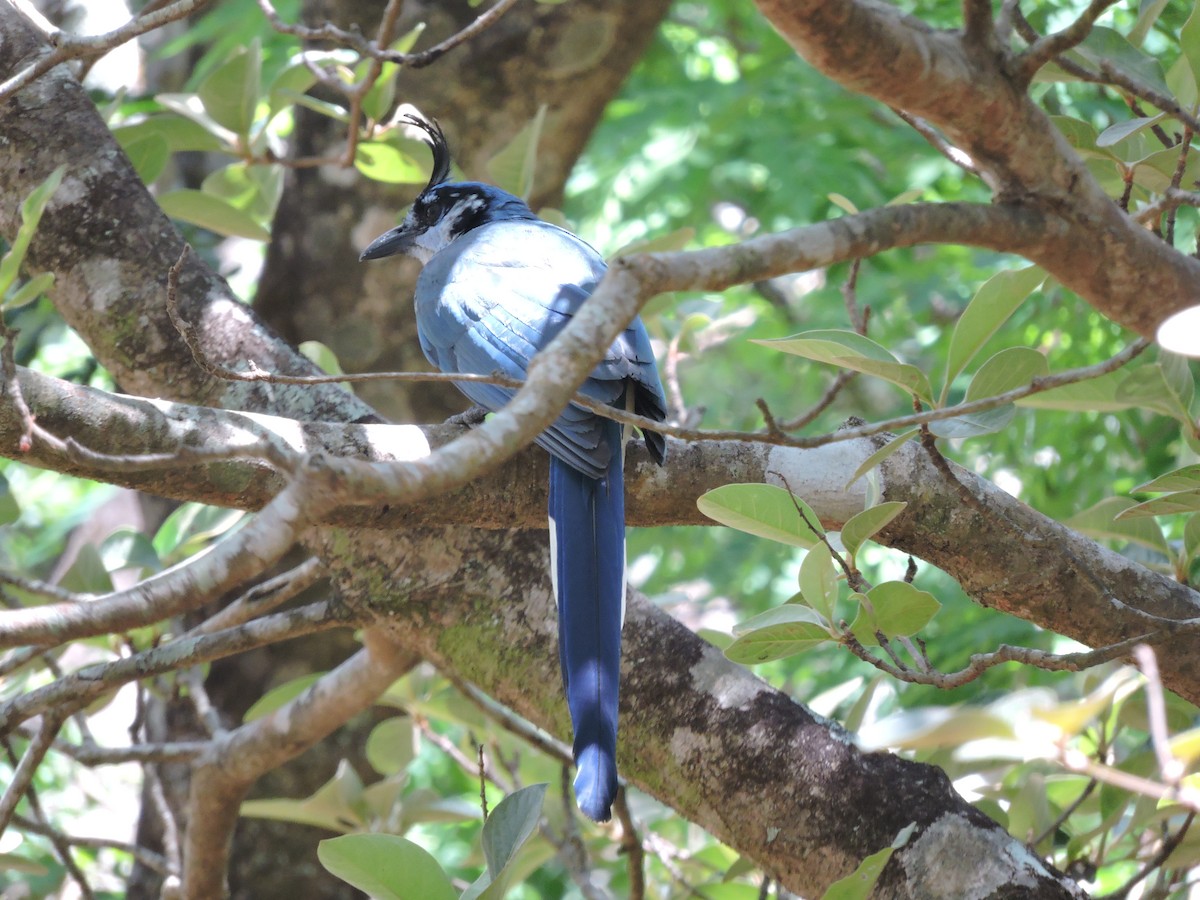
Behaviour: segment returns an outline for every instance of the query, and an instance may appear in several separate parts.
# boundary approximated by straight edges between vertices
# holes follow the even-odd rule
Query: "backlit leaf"
[[[871,339],[852,331],[827,329],[801,333],[787,338],[753,341],[764,346],[882,378],[903,388],[906,392],[914,394],[927,402],[932,402],[930,385],[927,376],[914,366],[900,362],[886,349]]]
[[[782,488],[772,485],[754,483],[726,485],[708,492],[697,499],[697,506],[704,515],[730,527],[779,542],[805,548],[812,546],[819,539],[813,528],[820,529],[819,519],[806,503]]]
[[[397,835],[365,833],[346,835],[321,841],[318,845],[318,860],[328,871],[377,900],[457,900],[457,895],[450,880],[434,857],[417,844]]]
[[[894,519],[903,511],[908,503],[900,501],[887,501],[871,507],[853,516],[846,522],[841,531],[841,540],[847,551],[853,555],[857,553],[863,543],[870,538]]]

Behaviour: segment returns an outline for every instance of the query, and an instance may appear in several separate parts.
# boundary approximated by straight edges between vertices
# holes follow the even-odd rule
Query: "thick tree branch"
[[[998,201],[1019,204],[1060,219],[1065,228],[1041,240],[1024,256],[1038,263],[1103,314],[1151,339],[1159,324],[1172,313],[1195,305],[1194,286],[1200,278],[1200,261],[1181,254],[1139,226],[1106,196],[1077,154],[1028,96],[1016,63],[1004,49],[978,48],[957,32],[937,31],[888,5],[857,0],[758,0],[759,9],[809,63],[841,84],[938,126],[955,146],[967,153],[994,191]],[[1098,14],[1104,0],[1097,0],[1086,15]]]
[[[880,896],[922,898],[945,895],[935,886],[951,864],[996,878],[994,886],[1022,885],[1033,896],[1078,896],[1070,882],[1047,871],[1016,841],[961,800],[940,771],[886,754],[860,752],[847,735],[772,689],[639,596],[632,596],[624,633],[619,766],[626,777],[751,857],[792,891],[816,896],[835,878],[848,873],[864,856],[889,844],[902,827],[917,819],[919,836],[899,854],[911,860],[888,870]],[[359,551],[404,554],[406,566],[382,580],[373,572],[339,568],[339,586],[349,601],[374,611],[386,631],[403,647],[468,680],[557,736],[569,733],[566,706],[556,688],[556,637],[548,581],[531,589],[528,572],[545,570],[546,544],[542,534],[443,529],[429,535],[397,536],[365,532]],[[349,548],[332,532],[322,539],[323,555],[336,559]],[[860,812],[847,820],[847,806]]]

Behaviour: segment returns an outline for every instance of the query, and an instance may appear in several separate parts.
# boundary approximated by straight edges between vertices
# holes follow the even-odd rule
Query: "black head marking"
[[[430,179],[422,194],[426,193],[436,186],[449,180],[451,165],[451,156],[444,133],[436,119],[427,119],[417,115],[407,114],[400,117],[399,122],[412,125],[424,132],[433,155],[433,166]]]

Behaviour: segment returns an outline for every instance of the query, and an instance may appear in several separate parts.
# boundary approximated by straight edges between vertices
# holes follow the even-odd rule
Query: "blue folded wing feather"
[[[578,771],[574,787],[580,807],[592,820],[607,821],[617,788],[616,745],[621,625],[623,620],[625,563],[622,433],[619,425],[573,403],[536,441],[552,455],[549,500],[555,593],[559,611],[560,665],[575,735],[574,750]],[[530,360],[564,327],[603,276],[605,264],[591,247],[566,231],[537,220],[496,221],[469,232],[429,260],[418,282],[415,300],[422,347],[430,361],[442,371],[525,377]],[[665,417],[665,401],[648,336],[637,319],[617,339],[580,390],[584,395],[624,408],[631,390],[633,410],[659,420]],[[493,385],[465,382],[458,387],[476,404],[495,410],[509,402],[514,391]],[[660,435],[646,434],[652,454],[661,462],[665,446]]]

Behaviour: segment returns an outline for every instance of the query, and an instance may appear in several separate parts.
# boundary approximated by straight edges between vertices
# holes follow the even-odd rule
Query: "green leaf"
[[[868,338],[853,331],[828,329],[801,333],[787,338],[752,341],[758,344],[796,355],[882,378],[901,387],[910,394],[915,394],[928,403],[932,403],[931,390],[927,376],[914,366],[900,362],[885,348]]]
[[[941,604],[930,594],[902,581],[889,581],[876,585],[865,594],[867,602],[862,602],[851,630],[864,646],[871,646],[877,643],[874,632],[879,631],[889,638],[912,635],[926,626],[940,609]]]
[[[462,900],[477,898],[503,898],[512,876],[512,863],[519,849],[538,826],[547,785],[543,783],[527,786],[505,797],[488,817],[482,829],[481,840],[487,865],[486,872],[462,894]]]
[[[211,540],[227,532],[243,520],[246,514],[242,511],[204,505],[197,503],[185,503],[172,512],[158,529],[152,541],[155,551],[161,560],[173,562],[196,553]]]
[[[1081,62],[1093,71],[1103,64],[1118,70],[1132,78],[1163,93],[1170,93],[1157,58],[1143,52],[1131,44],[1119,32],[1104,26],[1093,26],[1084,42],[1066,54],[1072,61]]]
[[[831,640],[831,636],[826,626],[820,623],[820,614],[806,607],[794,604],[787,604],[755,617],[740,625],[734,630],[745,632],[724,650],[725,656],[732,661],[744,665],[763,663],[794,655]],[[775,620],[775,623],[752,629],[754,622]]]
[[[267,92],[268,100],[268,117],[272,118],[288,106],[293,105],[295,95],[303,95],[317,83],[317,78],[308,64],[301,60],[281,69],[272,80]]]
[[[494,184],[526,200],[532,189],[536,163],[538,145],[545,120],[547,106],[542,104],[532,120],[523,127],[508,144],[489,160],[488,169]]]
[[[818,543],[809,550],[801,564],[799,579],[800,591],[807,604],[822,615],[827,622],[833,620],[833,608],[838,596],[838,583],[837,574],[830,549],[823,543]]]
[[[109,572],[130,568],[144,569],[153,572],[161,570],[161,563],[150,539],[142,532],[129,527],[122,527],[110,534],[100,545],[99,552],[104,565]]]
[[[6,297],[0,299],[0,308],[17,308],[35,300],[46,293],[53,285],[55,281],[55,276],[53,272],[43,272],[27,280],[18,288]]]
[[[1118,390],[1129,374],[1124,371],[1116,371],[1094,378],[1069,384],[1034,394],[1016,401],[1017,406],[1039,409],[1082,412],[1086,411],[1111,412],[1126,409],[1135,404],[1118,396]]]
[[[42,876],[48,873],[49,869],[41,863],[13,853],[0,852],[0,872],[18,873],[36,876]]]
[[[1096,145],[1100,147],[1107,147],[1129,136],[1157,123],[1165,117],[1167,113],[1161,113],[1150,117],[1140,117],[1117,123],[1109,127],[1096,138]]]
[[[697,500],[698,509],[706,516],[729,527],[785,544],[807,548],[817,542],[822,531],[814,532],[813,528],[820,529],[819,519],[806,503],[782,488],[764,484],[730,484],[711,490]],[[797,506],[807,520],[803,520]]]
[[[72,592],[98,594],[113,591],[113,585],[110,577],[96,548],[90,544],[84,544],[79,547],[76,559],[60,580],[59,586]]]
[[[365,745],[365,754],[370,765],[382,775],[388,776],[404,771],[414,758],[413,737],[413,722],[410,717],[401,715],[389,718],[372,728]]]
[[[1011,739],[1015,737],[1014,725],[1006,717],[985,709],[966,707],[921,707],[899,712],[874,722],[860,730],[858,735],[861,745],[868,750],[891,748],[917,750],[956,747],[971,741],[988,738]]]
[[[1200,84],[1200,4],[1194,3],[1191,13],[1180,31],[1179,37],[1180,49],[1192,76],[1193,83]]]
[[[325,373],[331,375],[342,375],[344,371],[335,353],[326,345],[318,341],[312,340],[301,342],[298,346],[299,351]]]
[[[209,129],[191,117],[173,111],[150,116],[133,124],[121,126],[113,130],[113,134],[127,153],[129,144],[153,138],[164,140],[170,152],[192,151],[209,152],[218,152],[225,146]],[[177,98],[186,98],[191,95],[167,95]],[[198,112],[202,110],[198,101],[194,104]],[[186,102],[181,99],[178,101],[186,107]]]
[[[1016,407],[1012,404],[1007,404],[985,411],[966,414],[929,423],[930,431],[939,438],[962,439],[998,432],[1010,423],[1016,414]]]
[[[346,833],[366,826],[361,807],[364,786],[351,765],[343,759],[333,777],[310,796],[302,799],[267,799],[247,801],[241,805],[240,814],[244,816],[305,824]]]
[[[1141,367],[1130,373],[1117,389],[1116,398],[1127,402],[1131,406],[1142,407],[1179,420],[1190,426],[1191,420],[1188,407],[1183,404],[1181,396],[1174,390],[1162,362]]]
[[[163,171],[170,157],[171,150],[167,140],[162,135],[150,133],[121,145],[142,182],[148,185],[155,181]]]
[[[1152,27],[1167,4],[1170,0],[1141,0],[1137,18],[1128,35],[1128,39],[1131,44],[1140,47]]]
[[[1177,402],[1185,423],[1190,423],[1189,411],[1195,396],[1195,382],[1189,362],[1186,357],[1160,349],[1158,364],[1162,371],[1165,382],[1172,396]]]
[[[919,433],[919,429],[913,429],[892,438],[880,448],[872,453],[856,470],[846,484],[843,489],[847,488],[860,478],[868,473],[901,448]]]
[[[907,844],[916,827],[914,821],[900,831],[889,847],[879,850],[862,860],[853,873],[831,884],[822,895],[822,900],[867,900],[873,891],[884,868],[894,852]]]
[[[301,106],[345,124],[349,122],[349,114],[347,109],[334,103],[322,100],[312,96],[285,88],[280,88],[277,95],[281,101],[286,101]]]
[[[202,227],[221,235],[233,237],[242,237],[266,242],[270,240],[270,232],[249,215],[222,198],[196,190],[180,189],[159,196],[159,204],[167,215]]]
[[[841,531],[842,544],[851,555],[856,555],[863,543],[896,518],[906,507],[908,503],[901,501],[887,501],[871,507],[851,517],[844,525]]]
[[[1149,518],[1120,518],[1120,514],[1138,504],[1129,497],[1108,497],[1067,519],[1063,524],[1095,539],[1108,539],[1124,541],[1132,541],[1169,557],[1171,553],[1158,525]]]
[[[967,402],[1000,395],[1014,389],[1026,386],[1036,378],[1048,375],[1049,371],[1045,356],[1039,351],[1025,347],[1015,347],[1002,350],[992,356],[982,364],[973,377],[965,396]]]
[[[248,46],[239,48],[222,64],[208,75],[200,85],[197,92],[206,112],[219,125],[246,139],[253,124],[260,91],[261,63],[261,42],[256,38]]]
[[[1183,542],[1184,552],[1184,565],[1189,566],[1200,554],[1200,516],[1193,515],[1188,518],[1184,528]]]
[[[1143,516],[1156,516],[1191,513],[1200,511],[1200,490],[1171,493],[1155,499],[1136,504],[1122,511],[1116,518],[1125,519]]]
[[[1200,489],[1200,464],[1190,464],[1171,471],[1148,482],[1133,488],[1130,493],[1165,492],[1186,491]]]
[[[0,472],[0,526],[7,525],[15,522],[20,515],[20,506],[7,481],[2,472]]]
[[[321,678],[323,673],[317,672],[296,677],[272,688],[266,692],[248,709],[244,715],[243,721],[248,722],[258,719],[280,708],[301,694]]]
[[[362,109],[368,117],[378,122],[383,120],[390,111],[395,98],[396,81],[400,68],[399,64],[391,62],[383,62],[380,75],[362,100]],[[425,28],[425,23],[420,22],[393,43],[389,49],[395,52],[406,53],[413,47]],[[370,61],[365,61],[357,68],[356,81],[365,80]]]
[[[352,834],[324,840],[318,844],[318,860],[328,871],[377,900],[457,900],[452,883],[433,856],[418,845],[402,837],[385,834]]]
[[[390,143],[378,142],[363,142],[358,145],[355,160],[355,167],[364,175],[374,180],[387,183],[408,184],[423,184],[428,176],[422,165]]]
[[[66,165],[62,165],[49,174],[37,187],[33,189],[21,204],[22,223],[12,241],[9,249],[0,260],[0,298],[5,296],[15,281],[25,258],[30,243],[37,229],[48,202],[60,186],[66,170]]]
[[[950,343],[945,380],[942,396],[943,404],[953,382],[986,343],[1045,279],[1045,272],[1038,266],[1031,266],[1021,269],[1000,272],[990,278],[981,286],[956,323]]]
[[[829,201],[840,208],[847,213],[853,215],[859,212],[857,206],[850,200],[841,193],[831,192],[826,195]]]

